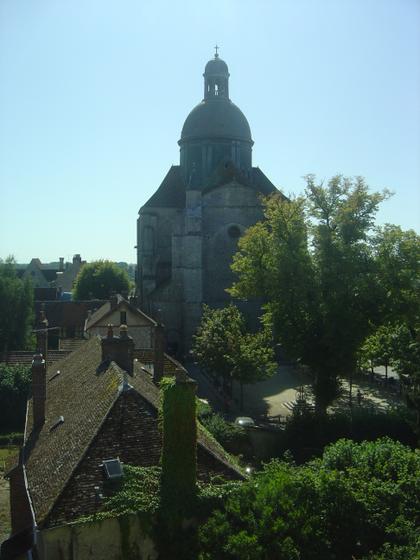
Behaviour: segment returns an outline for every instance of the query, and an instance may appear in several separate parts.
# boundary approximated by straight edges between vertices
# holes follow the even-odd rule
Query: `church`
[[[191,348],[192,337],[200,321],[203,303],[215,308],[227,305],[230,299],[226,291],[234,279],[230,266],[239,239],[246,229],[263,218],[261,197],[279,192],[258,166],[253,168],[252,157],[253,141],[249,124],[243,113],[229,98],[229,67],[219,56],[216,49],[215,57],[206,64],[204,74],[204,98],[188,115],[183,126],[180,141],[180,163],[171,167],[157,190],[139,211],[137,227],[137,257],[138,261],[137,296],[143,310],[165,325],[166,329],[168,350],[181,356]],[[258,313],[258,302],[247,302],[240,306],[247,316],[255,319]]]

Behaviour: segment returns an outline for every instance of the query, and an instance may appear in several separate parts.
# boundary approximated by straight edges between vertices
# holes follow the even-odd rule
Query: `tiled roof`
[[[162,207],[185,208],[185,185],[182,176],[180,166],[171,166],[167,174],[158,189],[144,205],[143,207]]]
[[[26,366],[30,367],[32,363],[34,352],[32,351],[14,351],[8,353],[2,357],[0,361],[12,365],[19,365]],[[50,365],[68,356],[71,351],[61,350],[49,350],[47,358],[47,364]]]
[[[86,343],[81,349],[72,353],[60,363],[60,375],[54,377],[55,372],[49,368],[47,374],[47,402],[45,423],[39,433],[32,433],[32,401],[29,401],[28,422],[25,435],[26,469],[29,489],[37,521],[43,520],[55,502],[107,414],[118,395],[118,387],[121,381],[120,369],[113,363],[104,371],[97,373],[98,366],[101,362],[101,348],[99,338],[94,338]],[[63,423],[53,428],[61,415],[65,418]]]
[[[164,374],[173,374],[178,371],[185,371],[185,368],[176,360],[167,354],[165,352],[164,357]],[[134,349],[133,353],[133,357],[143,364],[149,364],[154,362],[154,349]]]
[[[96,336],[60,362],[60,374],[56,375],[56,368],[48,368],[46,419],[41,431],[32,433],[32,401],[29,401],[28,418],[25,434],[25,461],[28,486],[37,522],[42,524],[72,478],[74,481],[76,470],[87,453],[121,395],[120,390],[125,373],[113,362],[107,367],[101,367],[101,340]],[[148,403],[155,412],[157,430],[157,411],[159,400],[159,392],[150,375],[145,372],[140,362],[135,362],[134,372],[128,379],[133,391]],[[223,449],[199,426],[198,447],[198,455],[206,454],[237,478],[242,476],[239,470],[232,464]],[[142,436],[134,429],[130,441],[141,454]],[[61,416],[65,418],[63,422],[56,425]]]
[[[104,300],[90,300],[86,301],[55,301],[35,302],[35,312],[37,317],[41,309],[44,309],[49,323],[49,327],[59,327],[64,328],[68,327],[83,328],[89,310],[97,309],[104,304]]]

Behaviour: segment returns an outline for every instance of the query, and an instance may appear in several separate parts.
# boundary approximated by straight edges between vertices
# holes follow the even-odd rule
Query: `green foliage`
[[[241,427],[228,422],[218,412],[213,414],[209,414],[201,417],[200,420],[203,425],[223,447],[229,450],[233,443],[237,444],[243,442],[247,437],[245,430]]]
[[[27,399],[30,391],[31,377],[30,368],[19,366],[13,366],[4,364],[0,364],[0,420],[1,432],[6,433],[16,431],[22,432],[24,428]]]
[[[124,474],[117,492],[114,492],[115,488],[111,483],[106,491],[109,495],[104,502],[104,511],[112,514],[112,516],[118,516],[130,513],[140,513],[151,516],[156,513],[159,505],[159,496],[160,468],[156,467],[136,467],[129,465],[124,465]]]
[[[84,265],[81,269],[75,281],[73,296],[75,300],[102,299],[108,299],[113,293],[128,294],[130,287],[130,281],[127,272],[114,263],[106,260],[100,260]]]
[[[200,528],[201,559],[217,558],[221,560],[248,559],[305,560],[349,560],[384,550],[388,546],[409,547],[415,537],[417,517],[420,505],[420,455],[391,440],[385,439],[375,442],[358,444],[344,439],[326,449],[323,458],[301,467],[288,463],[273,461],[252,479],[239,487],[224,501],[224,507],[216,510],[205,525]]]
[[[333,443],[342,438],[350,438],[356,442],[371,441],[387,436],[406,445],[414,447],[416,443],[416,436],[412,428],[413,416],[404,406],[393,409],[380,410],[354,406],[352,411],[330,413],[324,416],[318,416],[309,411],[300,415],[292,416],[288,421],[284,430],[279,439],[278,455],[282,455],[285,450],[290,450],[297,462],[301,463],[315,456],[320,456],[326,445]]]
[[[24,350],[33,346],[33,338],[31,332],[33,320],[33,290],[29,279],[23,281],[18,278],[15,268],[15,260],[10,256],[4,263],[0,258],[0,307],[1,311],[0,320],[0,354],[12,350]]]
[[[239,251],[234,258],[232,269],[239,276],[231,291],[232,295],[241,298],[261,297],[265,299],[265,323],[272,326],[276,338],[290,357],[309,365],[314,375],[314,390],[318,412],[323,412],[338,394],[338,376],[348,374],[355,369],[358,349],[372,328],[372,320],[377,318],[377,298],[381,294],[375,274],[375,265],[369,236],[378,206],[388,193],[370,193],[362,178],[357,178],[353,181],[339,176],[333,177],[326,186],[315,184],[314,176],[308,176],[306,196],[286,201],[278,197],[271,197],[265,201],[265,221],[249,229],[239,242]]]
[[[396,327],[393,325],[383,325],[366,338],[362,346],[360,352],[361,361],[367,365],[372,369],[376,366],[384,366],[387,374],[389,365],[392,365],[395,354],[396,347],[395,343],[396,339]]]
[[[233,378],[243,384],[253,383],[270,377],[276,371],[277,365],[274,361],[274,353],[270,343],[271,336],[267,328],[255,334],[247,332],[244,318],[237,307],[231,304],[223,309],[213,309],[204,305],[202,321],[194,338],[193,354],[202,369],[207,372],[222,379],[225,389],[230,390]]]
[[[195,383],[191,381],[180,382],[173,378],[164,378],[161,382],[161,417],[163,432],[162,455],[161,496],[164,511],[175,520],[185,514],[185,510],[194,498],[196,494],[197,456],[197,435],[196,412]],[[182,442],[180,442],[180,434],[182,434]]]
[[[381,228],[378,228],[374,240],[374,251],[378,274],[378,279],[381,290],[381,311],[385,321],[405,324],[409,329],[413,329],[416,325],[420,325],[420,236],[412,230],[404,231],[398,226],[388,224]]]

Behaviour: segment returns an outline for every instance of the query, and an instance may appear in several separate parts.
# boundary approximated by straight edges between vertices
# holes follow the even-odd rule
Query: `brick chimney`
[[[186,505],[190,503],[196,491],[197,465],[197,434],[196,411],[196,395],[197,383],[187,376],[184,372],[180,372],[175,378],[166,378],[161,388],[162,394],[162,416],[163,438],[161,462],[162,467],[161,482],[161,492],[162,502],[168,511],[182,514]]]
[[[62,272],[64,271],[64,257],[59,257],[59,271]]]
[[[32,396],[33,418],[33,428],[36,429],[41,428],[45,421],[46,395],[46,363],[41,353],[36,353],[33,358],[31,370],[32,376]]]
[[[154,360],[153,377],[153,381],[157,384],[162,379],[164,372],[164,361],[165,339],[164,326],[158,322],[154,329],[153,341],[154,347]]]
[[[126,325],[120,325],[120,332],[119,336],[114,336],[113,327],[112,325],[108,325],[108,329],[107,336],[102,337],[102,361],[108,360],[116,362],[121,368],[131,374],[133,371],[133,358],[134,342],[131,336],[128,335],[128,330]]]

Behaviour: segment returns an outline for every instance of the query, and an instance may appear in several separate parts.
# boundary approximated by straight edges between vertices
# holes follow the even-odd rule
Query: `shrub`
[[[29,394],[31,379],[30,368],[19,366],[15,366],[0,364],[0,420],[1,432],[6,433],[16,431],[22,432],[24,428],[27,398]]]

